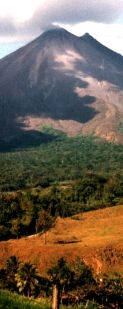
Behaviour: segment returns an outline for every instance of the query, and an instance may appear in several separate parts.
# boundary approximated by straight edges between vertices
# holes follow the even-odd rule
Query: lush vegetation
[[[18,237],[25,235],[29,235],[41,231],[41,223],[43,214],[47,212],[50,216],[49,220],[58,216],[64,217],[73,215],[81,211],[85,211],[122,203],[123,195],[123,145],[116,145],[95,139],[93,136],[86,137],[82,136],[72,137],[68,137],[63,133],[59,132],[45,126],[42,132],[35,136],[34,133],[30,137],[32,141],[28,140],[29,146],[33,140],[34,148],[24,148],[26,144],[24,137],[27,138],[27,132],[20,141],[17,137],[6,142],[6,147],[3,145],[4,152],[0,152],[0,187],[1,191],[0,196],[0,240]],[[7,152],[7,144],[10,151]]]
[[[110,143],[97,139],[92,136],[85,137],[83,136],[71,137],[71,138],[62,133],[58,133],[53,130],[44,128],[46,137],[49,136],[49,140],[48,138],[42,140],[42,136],[38,135],[38,143],[33,147],[22,147],[22,143],[16,142],[14,146],[11,140],[10,142],[11,148],[6,146],[6,151],[0,153],[0,187],[1,191],[8,191],[26,187],[32,187],[40,185],[44,185],[49,183],[70,180],[75,180],[81,178],[85,172],[89,171],[111,176],[119,173],[123,175],[123,146]],[[7,153],[7,149],[12,150]],[[33,144],[33,136],[32,138],[32,146]]]
[[[41,304],[36,303],[34,300],[29,300],[21,296],[18,296],[17,294],[9,292],[9,291],[0,290],[0,309],[47,309],[51,307],[43,303]]]
[[[82,136],[72,137],[67,137],[64,133],[59,133],[49,128],[45,128],[44,132],[35,137],[32,148],[30,140],[26,145],[27,134],[24,141],[22,137],[22,144],[18,138],[15,140],[7,140],[2,146],[2,150],[0,154],[0,240],[6,240],[10,238],[18,238],[22,236],[46,231],[55,224],[55,220],[57,216],[64,217],[75,215],[77,213],[119,204],[123,202],[123,146],[109,143],[97,139],[92,136],[86,137]],[[67,265],[66,261],[62,260],[50,269],[46,278],[42,278],[34,266],[29,263],[22,263],[15,257],[11,257],[6,263],[4,268],[0,270],[0,287],[30,297],[46,296],[51,297],[51,287],[57,283],[60,287],[60,296],[63,302],[68,305],[72,304],[81,303],[81,308],[95,309],[104,308],[109,308],[118,304],[118,308],[122,308],[123,294],[123,279],[116,274],[111,277],[103,276],[103,278],[95,278],[91,269],[85,265],[83,261],[76,262],[76,265]],[[11,296],[8,292],[2,291],[0,294],[0,308],[43,308],[37,304],[22,300],[20,306],[20,300],[15,296]],[[64,301],[62,298],[64,290],[65,296]]]
[[[38,299],[37,304],[35,300],[31,300],[25,299],[25,298],[14,293],[8,292],[9,291],[0,290],[0,309],[46,309],[51,308],[51,305],[47,305],[45,300],[45,302],[41,300],[40,302]],[[85,309],[85,306],[81,305],[71,305],[67,306],[61,305],[60,308],[63,309]],[[100,307],[92,302],[88,302],[87,306],[86,304],[86,309],[100,309]]]
[[[69,264],[62,258],[60,259],[48,270],[46,278],[42,278],[33,265],[29,263],[21,263],[14,255],[7,260],[4,268],[0,270],[0,287],[2,290],[0,293],[0,308],[16,308],[37,308],[35,309],[50,307],[53,292],[57,287],[58,291],[57,297],[60,304],[68,306],[72,305],[77,306],[81,305],[81,308],[95,309],[104,308],[106,309],[111,308],[122,308],[123,294],[123,278],[116,274],[109,277],[106,275],[95,276],[91,268],[78,258],[74,263]],[[21,299],[16,296],[4,291],[3,288],[27,297],[36,300],[30,303],[25,299],[21,298]],[[37,300],[43,299],[46,306],[38,305]],[[20,300],[21,302],[21,307],[20,306]]]
[[[123,193],[123,177],[112,176],[112,178],[105,177],[101,175],[90,173],[86,173],[80,180],[51,185],[44,188],[40,186],[36,188],[32,188],[27,190],[19,190],[15,192],[4,192],[0,193],[0,240],[6,240],[10,238],[18,238],[40,232],[44,232],[50,228],[55,222],[56,217],[66,217],[74,215],[80,212],[102,208],[122,203]]]

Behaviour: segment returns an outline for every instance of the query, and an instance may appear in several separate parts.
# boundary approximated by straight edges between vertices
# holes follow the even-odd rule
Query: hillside
[[[0,290],[0,309],[6,309],[4,308],[11,309],[49,309],[50,307],[50,305],[42,302],[39,303],[39,299],[36,303],[36,300],[30,300],[24,297],[20,296],[15,293],[10,292],[6,291]]]
[[[80,37],[74,35],[61,28],[48,30],[32,42],[6,57],[0,61],[0,124],[0,135],[1,139],[0,144],[4,143],[8,140],[13,143],[13,139],[26,131],[27,135],[30,139],[30,134],[35,135],[39,138],[39,127],[43,126],[47,124],[55,128],[63,131],[72,136],[82,132],[86,134],[92,133],[98,136],[117,143],[123,142],[122,128],[123,108],[122,104],[123,92],[123,57],[103,46],[88,34]]]
[[[37,136],[33,134],[29,138],[28,133],[20,137],[16,137],[14,141],[10,140],[0,144],[2,151],[0,151],[0,191],[11,191],[23,188],[29,188],[40,186],[44,184],[50,184],[50,183],[75,180],[83,178],[86,173],[90,172],[100,174],[112,179],[116,176],[115,187],[123,178],[123,149],[122,145],[118,145],[100,140],[95,138],[91,135],[86,137],[81,135],[74,137],[69,137],[57,131],[47,127]],[[122,183],[120,190],[122,190]],[[120,196],[122,196],[121,192]]]
[[[93,267],[97,273],[108,271],[109,272],[117,271],[122,273],[123,269],[123,206],[116,206],[114,207],[95,211],[91,211],[87,213],[82,213],[73,217],[64,219],[60,218],[57,219],[55,227],[47,232],[47,243],[44,245],[44,234],[40,235],[35,235],[15,240],[4,241],[0,243],[0,266],[3,266],[5,261],[9,256],[14,255],[24,261],[29,261],[37,266],[41,273],[46,273],[46,269],[61,256],[65,256],[67,260],[71,261],[77,256],[84,258],[85,262]]]

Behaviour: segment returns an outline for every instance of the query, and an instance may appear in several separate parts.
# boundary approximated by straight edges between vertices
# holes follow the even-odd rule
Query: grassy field
[[[44,243],[44,234],[31,236],[15,240],[4,241],[0,243],[0,266],[4,266],[4,262],[10,255],[16,255],[21,261],[28,261],[35,264],[41,273],[45,275],[47,268],[51,266],[52,263],[62,256],[63,256],[70,262],[74,260],[77,257],[83,258],[85,262],[93,267],[97,273],[108,271],[110,272],[115,271],[122,273],[123,271],[123,206],[114,206],[114,207],[83,213],[70,218],[58,218],[56,222],[55,227],[48,231],[46,236],[47,244]]]
[[[30,300],[18,295],[17,294],[6,291],[0,290],[0,309],[49,309],[50,307],[50,305],[45,302],[43,304],[43,301],[38,304],[38,300],[37,302],[37,304],[35,300]]]
[[[46,299],[42,300],[39,299],[35,300],[30,300],[11,292],[0,290],[0,309],[49,309],[51,308],[51,304],[47,304],[46,302]],[[86,309],[99,309],[99,307],[95,305],[94,304],[93,302],[89,302],[88,305],[84,306],[80,305],[81,306],[68,306],[66,307],[62,305],[61,304],[60,309]]]

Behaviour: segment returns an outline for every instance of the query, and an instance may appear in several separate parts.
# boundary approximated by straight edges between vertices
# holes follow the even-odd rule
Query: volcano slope
[[[57,218],[55,226],[47,232],[46,241],[46,245],[44,234],[38,234],[19,239],[4,241],[0,241],[0,267],[3,267],[5,262],[10,256],[15,255],[21,260],[30,262],[36,265],[40,272],[46,274],[47,269],[59,258],[64,256],[70,263],[77,257],[83,258],[86,263],[92,266],[97,274],[104,272],[110,273],[113,272],[123,272],[123,206],[115,206],[109,208],[78,214],[70,218]]]
[[[122,125],[123,109],[123,57],[116,53],[105,47],[88,34],[78,37],[61,28],[57,28],[46,31],[39,37],[24,47],[4,58],[0,60],[0,134],[1,139],[5,139],[21,133],[25,130],[29,132],[47,124],[55,128],[63,131],[70,135],[75,135],[82,132],[86,134],[94,133],[96,135],[115,142],[123,142],[123,136],[118,127]]]

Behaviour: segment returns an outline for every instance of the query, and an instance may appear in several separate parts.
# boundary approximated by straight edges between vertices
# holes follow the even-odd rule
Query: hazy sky
[[[0,0],[0,58],[35,38],[48,28],[55,24],[63,27],[73,33],[79,36],[83,35],[86,32],[88,32],[103,44],[116,51],[123,54],[123,0]]]

